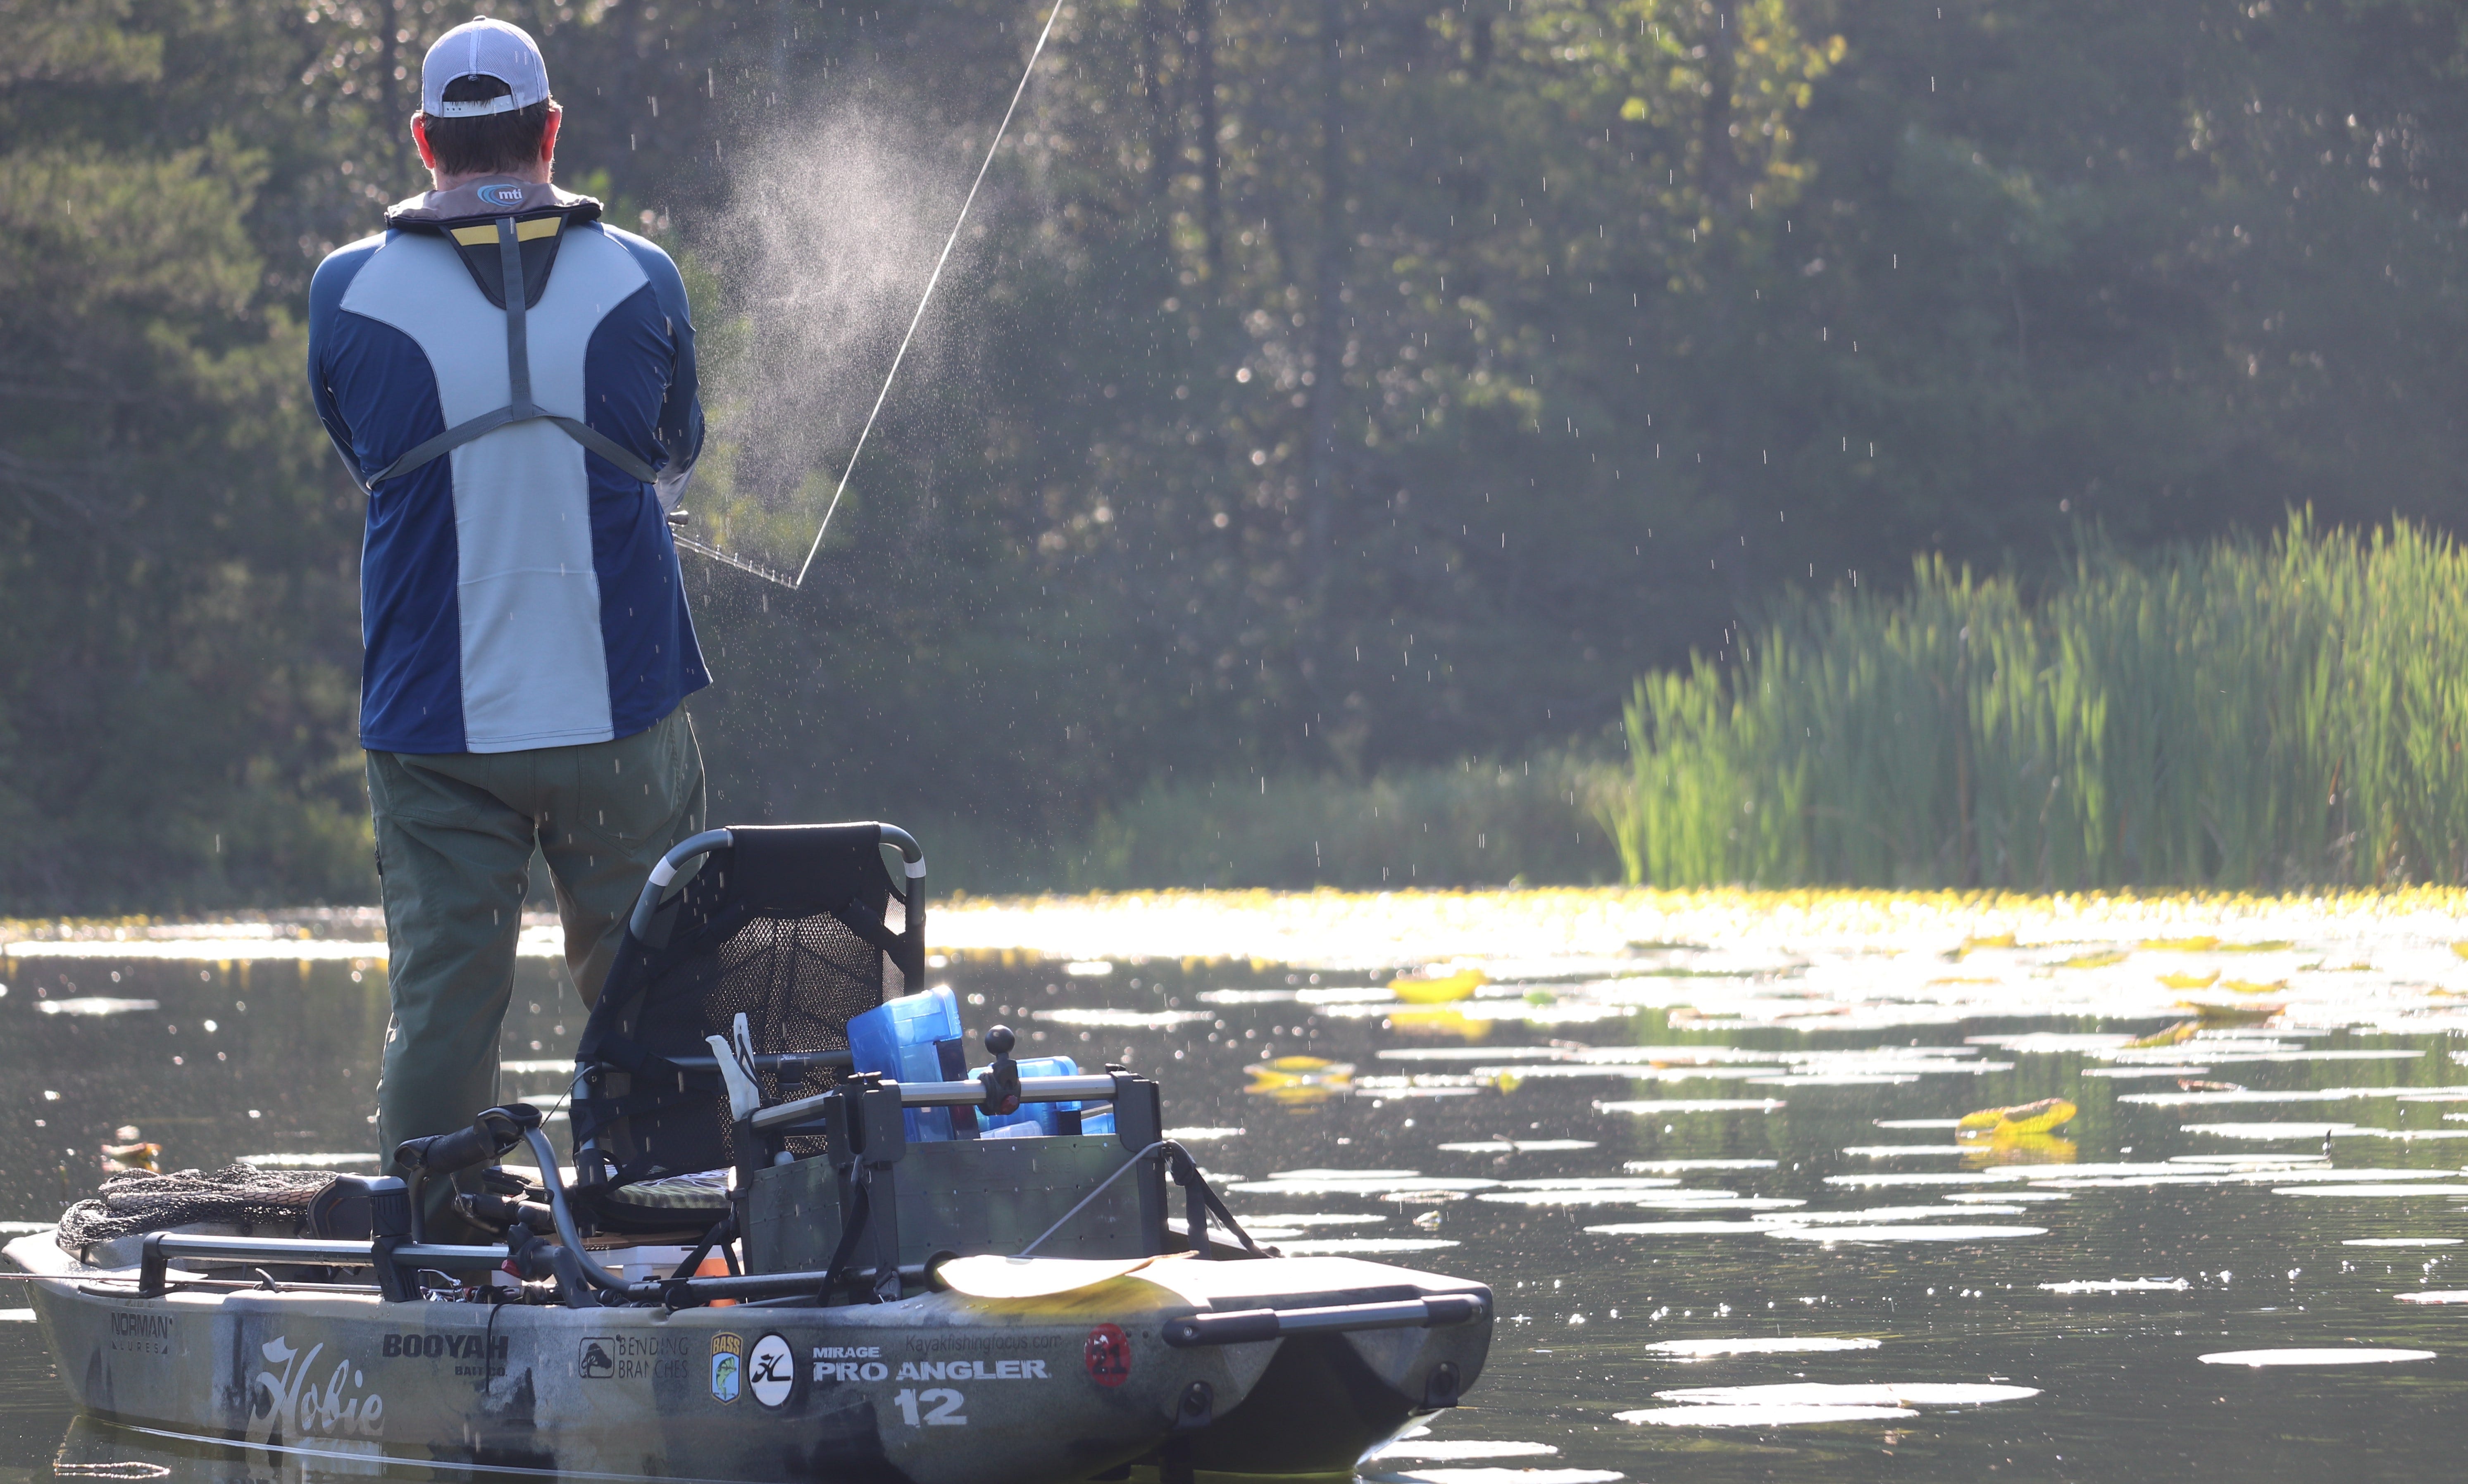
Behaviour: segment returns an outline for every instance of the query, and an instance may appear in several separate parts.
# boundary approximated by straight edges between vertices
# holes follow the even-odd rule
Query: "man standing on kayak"
[[[683,698],[707,684],[668,522],[703,441],[692,330],[679,272],[658,246],[600,221],[600,203],[550,184],[560,117],[537,45],[519,27],[477,18],[446,33],[426,55],[411,137],[435,187],[388,210],[384,232],[333,251],[312,280],[308,370],[316,406],[339,453],[369,499],[361,582],[365,654],[360,722],[388,936],[391,1006],[377,1119],[381,1158],[402,1139],[456,1130],[499,1099],[497,1040],[509,1000],[531,855],[541,852],[554,880],[568,966],[586,1004],[597,996],[630,904],[656,858],[703,826],[704,772]]]

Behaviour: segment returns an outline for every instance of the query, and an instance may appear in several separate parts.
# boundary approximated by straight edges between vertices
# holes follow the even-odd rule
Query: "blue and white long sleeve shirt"
[[[364,748],[418,754],[491,753],[608,741],[648,729],[709,681],[697,646],[664,507],[680,493],[702,443],[693,332],[679,271],[657,245],[597,220],[599,203],[547,187],[479,183],[414,198],[388,214],[388,230],[331,253],[312,279],[308,367],[316,407],[340,454],[369,494],[362,565],[364,664],[360,731]],[[544,415],[577,421],[656,474],[656,489],[544,418],[507,423],[372,487],[372,482],[414,447],[513,400],[508,322],[495,267],[497,218],[520,219],[530,398]]]

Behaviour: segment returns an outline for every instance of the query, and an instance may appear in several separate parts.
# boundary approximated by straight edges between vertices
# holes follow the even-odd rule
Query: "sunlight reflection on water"
[[[2319,1477],[2366,1436],[2392,1477],[2451,1468],[2468,1436],[2468,1345],[2455,1341],[2465,1148],[2442,1140],[2468,1014],[2457,901],[2430,894],[2339,902],[1909,898],[1567,891],[1375,896],[1166,893],[938,905],[932,934],[975,1030],[1001,1018],[1035,1051],[1157,1071],[1181,1135],[1200,1141],[1236,1213],[1296,1251],[1358,1251],[1491,1282],[1501,1313],[1490,1364],[1462,1408],[1364,1466],[1377,1478],[1792,1480],[2054,1476],[2159,1481],[2200,1471]],[[380,943],[247,926],[9,949],[0,976],[0,1217],[39,1221],[93,1182],[97,1144],[134,1125],[176,1164],[358,1158],[386,999]],[[510,1090],[558,1086],[581,1016],[546,924],[529,925],[504,1046]],[[67,1422],[31,1324],[0,1329],[0,1468],[39,1465]],[[1960,1114],[2060,1097],[2079,1108],[2054,1138],[1956,1140]],[[1370,986],[1438,962],[1484,970],[1478,998],[1407,1008]],[[1260,1095],[1245,1069],[1298,1055],[1358,1069],[1303,1098]],[[39,1009],[82,998],[126,1004],[110,1015]],[[1962,1403],[1950,1387],[2000,1387],[1994,1403]]]

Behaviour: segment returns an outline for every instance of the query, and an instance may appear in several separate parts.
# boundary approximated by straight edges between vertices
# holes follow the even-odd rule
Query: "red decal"
[[[1099,1385],[1110,1388],[1123,1384],[1131,1374],[1131,1360],[1128,1336],[1119,1326],[1108,1323],[1089,1331],[1085,1347],[1085,1366],[1089,1379]]]

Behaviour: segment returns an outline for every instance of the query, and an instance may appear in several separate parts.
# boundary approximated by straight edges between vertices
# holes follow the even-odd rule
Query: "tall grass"
[[[2092,551],[2034,603],[2008,578],[1982,578],[1924,557],[1904,597],[1839,593],[1787,605],[1742,645],[1737,659],[1642,678],[1625,711],[1631,767],[1602,811],[1630,880],[1675,886],[1726,882],[2059,889],[2137,884],[2249,887],[2463,881],[2468,868],[2468,555],[2453,538],[2403,523],[2368,535],[2322,530],[2301,515],[2271,541],[2232,540],[2136,564]]]

